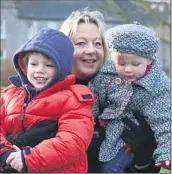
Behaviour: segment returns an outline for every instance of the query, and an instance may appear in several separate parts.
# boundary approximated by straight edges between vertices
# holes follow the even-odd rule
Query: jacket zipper
[[[29,101],[25,100],[25,102],[24,102],[21,116],[21,122],[22,128],[22,132],[25,132],[26,130],[24,124],[24,120],[26,108],[29,102],[30,103],[35,97],[36,99],[36,96],[32,97],[29,95],[29,91],[28,94],[26,98],[28,98],[26,99],[30,98]]]
[[[21,116],[21,120],[22,128],[22,132],[25,132],[26,130],[24,126],[24,122],[25,112],[27,104],[28,103],[24,103]]]

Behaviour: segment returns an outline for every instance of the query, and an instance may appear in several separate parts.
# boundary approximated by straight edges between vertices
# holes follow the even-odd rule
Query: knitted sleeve
[[[157,147],[154,153],[155,161],[156,163],[161,161],[170,160],[171,160],[170,155],[171,144],[170,142],[171,132],[170,127],[171,129],[171,119],[170,112],[171,108],[170,103],[170,93],[166,91],[163,92],[155,97],[152,97],[150,101],[148,102],[147,103],[146,107],[144,107],[144,112],[143,114],[148,117],[148,122],[149,120],[150,125],[155,133],[156,143],[157,141]]]
[[[100,96],[102,100],[106,100],[104,98],[105,93],[102,93],[101,88],[102,90],[102,84],[101,82],[102,74],[99,74],[93,78],[89,83],[88,86],[92,91],[94,94],[95,100],[92,111],[94,118],[96,118],[100,113],[101,107]]]

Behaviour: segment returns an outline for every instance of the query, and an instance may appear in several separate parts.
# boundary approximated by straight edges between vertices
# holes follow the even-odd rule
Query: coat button
[[[122,81],[121,78],[115,78],[115,84],[119,85],[119,83],[120,85]]]

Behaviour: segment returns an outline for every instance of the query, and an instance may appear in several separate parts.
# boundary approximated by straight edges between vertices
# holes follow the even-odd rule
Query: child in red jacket
[[[1,117],[0,146],[1,150],[0,154],[1,160],[1,164],[6,164],[20,172],[58,172],[87,172],[87,160],[86,151],[91,140],[93,132],[93,125],[92,108],[94,101],[92,92],[86,86],[80,85],[74,85],[75,81],[75,76],[71,73],[73,61],[73,54],[74,48],[69,38],[62,33],[52,29],[44,29],[39,32],[30,40],[23,45],[13,56],[13,63],[18,75],[10,78],[12,84],[5,89],[3,97],[1,97]],[[26,131],[34,125],[46,120],[52,120],[57,121],[58,127],[58,134],[53,138],[47,139],[33,147],[27,146],[20,150],[17,146],[13,146],[6,138],[7,133],[16,134]]]

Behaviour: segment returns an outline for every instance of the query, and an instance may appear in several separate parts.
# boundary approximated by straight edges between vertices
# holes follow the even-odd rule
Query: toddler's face
[[[44,55],[39,53],[31,53],[28,58],[27,73],[27,77],[29,81],[33,86],[34,87],[38,90],[40,90],[46,85],[50,82],[55,75],[56,71],[56,68],[53,61]]]
[[[132,81],[132,82],[137,80],[143,77],[144,76],[148,65],[149,65],[153,62],[150,59],[134,55],[127,54],[123,54],[119,55],[118,56],[114,58],[112,53],[112,57],[114,61],[117,73],[123,78],[127,80]]]

